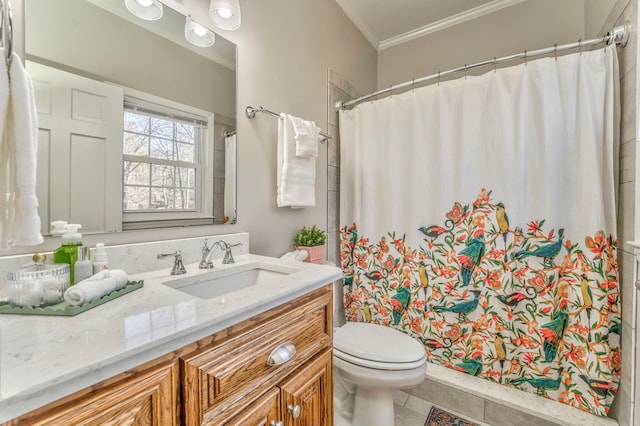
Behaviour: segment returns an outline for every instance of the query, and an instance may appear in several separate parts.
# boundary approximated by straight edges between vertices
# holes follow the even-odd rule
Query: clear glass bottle
[[[81,281],[85,280],[93,275],[93,267],[92,262],[88,259],[89,250],[87,246],[81,246],[77,248],[77,260],[74,265],[74,285]]]

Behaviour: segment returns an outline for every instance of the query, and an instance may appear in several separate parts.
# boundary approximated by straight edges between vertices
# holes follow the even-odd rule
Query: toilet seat
[[[426,358],[425,349],[419,342],[407,335],[392,328],[370,323],[348,322],[334,333],[334,356],[350,363],[364,367],[381,370],[405,370],[417,368],[425,364]]]

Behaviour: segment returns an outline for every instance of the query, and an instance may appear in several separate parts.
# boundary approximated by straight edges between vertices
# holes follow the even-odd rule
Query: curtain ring
[[[467,76],[467,64],[465,64],[464,67],[464,77],[466,80]]]
[[[389,97],[392,98],[393,96],[393,85],[390,85],[389,88],[390,93]]]
[[[441,73],[442,72],[438,71],[437,82],[438,87],[440,84],[440,79]]]
[[[498,72],[497,71],[497,58],[494,56],[493,64],[494,68],[494,73]]]
[[[411,91],[413,92],[415,88],[415,78],[412,78],[412,87]]]
[[[557,43],[555,43],[554,46],[554,59],[557,60]]]
[[[528,65],[527,60],[527,51],[525,48],[524,53],[524,61],[526,67]]]
[[[581,56],[582,54],[583,48],[582,44],[582,40],[581,37],[578,41],[579,47],[579,52]]]

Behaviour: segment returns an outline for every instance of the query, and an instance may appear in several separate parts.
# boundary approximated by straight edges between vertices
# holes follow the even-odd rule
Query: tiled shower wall
[[[340,142],[338,122],[338,114],[334,107],[335,101],[341,101],[345,102],[360,96],[354,88],[331,69],[328,69],[328,121],[327,126],[328,132],[332,137],[328,142],[328,175],[327,230],[328,234],[327,247],[327,259],[340,266],[340,255],[339,251],[340,239],[339,229],[341,225],[339,216],[340,186]]]
[[[620,425],[629,425],[640,422],[640,412],[632,416],[634,402],[640,381],[635,373],[636,314],[634,301],[637,295],[634,285],[635,258],[633,254],[633,247],[626,243],[635,239],[634,233],[636,189],[636,112],[637,48],[638,0],[618,0],[601,30],[600,34],[604,34],[610,29],[627,21],[631,24],[631,36],[627,46],[618,50],[620,77],[621,124],[620,133],[618,204],[617,234],[618,238],[618,253],[622,306],[622,376],[620,386],[611,411],[610,416],[618,420]]]
[[[221,115],[216,115],[214,125],[214,218],[214,224],[220,224],[224,223],[224,205],[225,171],[225,141],[224,132],[235,130],[235,120]]]

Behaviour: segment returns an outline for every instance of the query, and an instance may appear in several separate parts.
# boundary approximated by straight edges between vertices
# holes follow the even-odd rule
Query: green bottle
[[[75,281],[74,267],[78,257],[78,247],[82,246],[82,235],[78,231],[82,226],[78,224],[65,224],[66,233],[62,237],[62,245],[53,252],[54,263],[62,263],[70,265],[70,285],[73,285]]]

